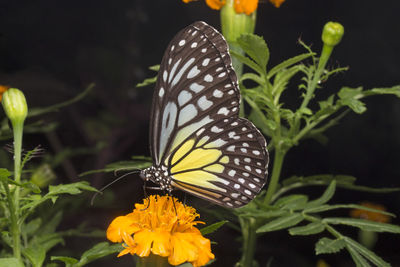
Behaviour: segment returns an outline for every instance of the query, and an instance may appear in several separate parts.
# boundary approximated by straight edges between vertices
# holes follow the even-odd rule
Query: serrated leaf
[[[364,257],[355,250],[352,246],[348,245],[346,245],[346,248],[350,254],[353,260],[357,267],[370,267],[371,265],[366,261]]]
[[[95,188],[90,186],[88,182],[84,181],[80,181],[82,182],[78,182],[69,184],[61,184],[54,186],[49,185],[49,193],[45,195],[49,196],[53,196],[61,194],[69,194],[73,195],[80,194],[83,190],[95,192],[99,191]]]
[[[6,181],[7,179],[11,174],[8,170],[4,168],[0,168],[0,180]]]
[[[369,208],[361,205],[353,204],[337,204],[335,205],[322,205],[315,207],[308,208],[304,209],[304,212],[307,213],[317,213],[331,210],[343,208],[350,209],[359,209],[373,212],[389,216],[394,217],[395,217],[395,214],[380,210]]]
[[[269,58],[269,50],[265,41],[262,37],[252,34],[242,34],[238,39],[237,37],[237,42],[241,47],[245,53],[249,55],[262,69],[263,70],[263,74],[266,74],[266,66],[268,62]]]
[[[22,225],[22,231],[25,235],[30,236],[30,235],[38,230],[42,223],[42,219],[40,218],[36,218],[30,221],[26,224]]]
[[[395,233],[399,234],[400,232],[400,226],[395,225],[386,223],[382,223],[363,219],[348,218],[338,217],[330,217],[332,218],[327,218],[323,219],[323,222],[330,224],[340,224],[347,225],[359,228],[366,231],[383,232]]]
[[[21,261],[16,258],[0,258],[0,267],[25,267],[25,266]]]
[[[201,229],[200,230],[200,231],[202,235],[206,235],[214,232],[224,225],[224,224],[228,222],[228,221],[224,220],[226,221],[223,221],[217,222],[208,226],[204,227]]]
[[[305,53],[288,59],[279,64],[274,67],[268,72],[267,77],[269,79],[277,73],[281,71],[283,69],[285,69],[313,55],[315,53]]]
[[[141,82],[136,84],[136,87],[141,88],[139,87],[143,87],[156,83],[157,77],[159,76],[153,76],[155,77],[147,78]]]
[[[295,213],[293,214],[275,219],[260,227],[255,231],[258,233],[262,233],[280,230],[283,229],[288,228],[295,225],[299,223],[303,220],[303,216],[299,213]]]
[[[336,253],[338,252],[345,247],[346,243],[344,239],[332,239],[324,237],[317,242],[315,247],[316,255],[323,254],[327,254]]]
[[[251,80],[255,82],[260,85],[264,85],[265,83],[264,79],[258,75],[254,73],[245,73],[241,76],[240,81],[241,83],[246,80]]]
[[[353,248],[363,256],[370,261],[376,265],[380,267],[388,267],[391,265],[385,261],[380,257],[373,252],[363,246],[349,237],[345,237],[344,239],[348,246],[350,246]]]
[[[303,226],[294,227],[289,229],[289,233],[292,235],[308,235],[317,234],[325,230],[325,225],[320,222],[313,222]]]
[[[301,67],[299,66],[295,66],[289,69],[286,69],[276,75],[274,81],[272,88],[273,95],[281,95],[289,81],[296,73],[300,71]]]
[[[336,102],[342,105],[347,106],[355,112],[355,113],[360,114],[364,113],[367,110],[364,103],[359,100],[352,98],[344,98],[346,99],[341,99]]]
[[[153,65],[149,67],[148,68],[148,69],[158,72],[160,68],[160,64],[156,64],[158,65]]]

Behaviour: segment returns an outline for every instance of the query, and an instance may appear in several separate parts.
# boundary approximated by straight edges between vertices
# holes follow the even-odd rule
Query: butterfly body
[[[154,166],[140,172],[142,179],[151,181],[159,185],[160,189],[170,192],[176,188],[197,196],[219,205],[234,208],[245,205],[257,195],[265,183],[269,158],[264,137],[249,120],[239,117],[240,92],[238,87],[237,78],[232,66],[227,44],[223,36],[210,26],[203,22],[195,22],[178,33],[171,42],[166,50],[160,68],[153,99],[150,133],[150,145]]]

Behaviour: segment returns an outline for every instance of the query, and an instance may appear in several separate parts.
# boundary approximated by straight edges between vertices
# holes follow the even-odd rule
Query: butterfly
[[[204,22],[198,21],[181,30],[172,40],[165,51],[160,67],[153,97],[150,126],[150,149],[154,165],[141,171],[140,175],[143,180],[153,182],[169,194],[175,189],[179,189],[215,204],[230,208],[238,208],[248,203],[258,194],[266,182],[269,157],[265,138],[249,120],[239,117],[240,94],[237,77],[232,65],[227,43],[222,35],[215,29]]]

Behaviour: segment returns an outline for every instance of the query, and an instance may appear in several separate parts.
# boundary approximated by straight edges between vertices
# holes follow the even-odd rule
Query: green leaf
[[[255,231],[258,233],[262,233],[280,230],[283,229],[288,228],[295,225],[299,223],[303,220],[303,216],[299,213],[295,213],[293,214],[275,219],[260,227]]]
[[[153,76],[155,77],[147,78],[141,82],[137,84],[136,83],[136,87],[144,87],[148,85],[156,83],[157,79],[158,76]]]
[[[399,85],[388,88],[376,88],[364,91],[364,95],[367,96],[380,94],[381,95],[388,94],[392,94],[398,97],[400,97],[400,85]]]
[[[262,69],[263,70],[263,74],[266,74],[266,66],[268,62],[269,58],[269,50],[266,43],[262,37],[252,34],[242,34],[238,39],[237,37],[237,42],[241,47],[245,53],[249,55]]]
[[[56,261],[56,260],[64,262],[66,267],[71,267],[75,265],[77,262],[78,264],[78,260],[74,258],[70,257],[60,256],[52,256],[51,259],[52,261]]]
[[[317,242],[315,247],[316,255],[323,254],[327,254],[336,253],[338,252],[345,247],[346,243],[344,239],[336,239],[334,240],[329,238],[323,237]]]
[[[8,170],[4,168],[0,168],[0,180],[4,181],[8,180],[7,179],[11,174]]]
[[[260,85],[264,85],[265,83],[264,79],[258,75],[254,73],[245,73],[241,76],[240,81],[242,84],[243,82],[243,81],[247,80],[251,80],[255,82]]]
[[[274,96],[277,95],[279,96],[285,90],[287,85],[289,81],[296,73],[300,71],[302,67],[300,66],[295,66],[289,69],[286,69],[278,73],[279,74],[275,76],[274,82],[271,90]],[[310,110],[309,110],[310,112],[312,111]]]
[[[323,221],[324,223],[333,224],[340,224],[347,225],[359,228],[366,231],[383,232],[395,233],[400,234],[400,226],[395,225],[391,224],[377,222],[363,219],[348,218],[338,217],[332,217],[330,218],[324,218]]]
[[[308,235],[317,234],[325,230],[325,225],[320,222],[313,222],[303,226],[294,227],[289,229],[289,233],[292,235]]]
[[[81,257],[80,261],[76,265],[77,267],[86,265],[86,264],[95,260],[106,256],[117,252],[119,252],[124,248],[119,244],[113,244],[111,245],[107,242],[102,242],[97,244],[90,249],[84,252]]]
[[[42,219],[40,218],[36,218],[30,221],[26,224],[22,225],[22,232],[28,236],[29,236],[38,230],[42,223]]]
[[[0,267],[25,267],[23,263],[19,260],[16,258],[0,258]]]
[[[95,192],[99,191],[95,188],[90,186],[88,182],[84,181],[80,181],[82,182],[78,182],[69,184],[62,184],[54,186],[49,185],[49,193],[45,195],[48,196],[55,196],[61,194],[67,194],[74,195],[82,193],[82,189],[83,190]]]
[[[316,213],[323,212],[327,211],[341,208],[352,209],[359,209],[373,212],[389,216],[394,217],[395,217],[395,214],[384,211],[366,207],[361,205],[353,204],[338,204],[334,205],[323,205],[315,207],[308,208],[304,209],[304,212],[307,213]]]
[[[313,55],[315,55],[315,53],[305,53],[288,59],[279,64],[274,67],[268,72],[267,77],[269,79],[277,73],[284,69],[285,69]]]
[[[305,207],[307,203],[308,199],[308,196],[299,194],[294,194],[278,199],[274,205],[275,206],[284,209],[301,209]]]
[[[344,87],[339,91],[338,95],[340,99],[336,102],[341,105],[347,106],[355,112],[359,114],[360,114],[366,111],[366,108],[364,103],[359,100],[357,100],[363,96],[362,90],[364,89],[362,87],[354,88]]]
[[[352,246],[348,245],[346,245],[346,248],[350,254],[353,260],[356,264],[357,267],[369,267],[370,265],[361,254],[358,253]]]
[[[23,250],[23,255],[26,256],[34,267],[41,267],[45,259],[46,255],[46,250],[40,246],[32,246]]]
[[[253,61],[249,58],[238,53],[232,50],[230,50],[231,55],[238,59],[240,62],[246,65],[261,75],[264,75],[263,69],[259,66]]]
[[[326,203],[327,202],[332,198],[335,192],[336,186],[336,181],[334,180],[333,179],[321,197],[315,200],[309,202],[306,206],[306,208],[310,207],[314,207],[319,206]]]
[[[200,229],[200,231],[202,235],[206,235],[214,232],[217,230],[226,223],[229,221],[225,220],[223,221],[217,222],[208,226],[204,227],[205,228]]]
[[[347,244],[347,246],[350,246],[367,259],[376,265],[380,267],[388,267],[391,265],[385,261],[380,257],[373,252],[369,250],[357,242],[352,239],[348,237],[344,237],[344,239]]]

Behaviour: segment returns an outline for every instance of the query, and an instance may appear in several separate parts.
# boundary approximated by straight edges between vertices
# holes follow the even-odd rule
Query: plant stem
[[[13,238],[13,249],[14,257],[21,260],[21,240],[19,222],[18,224],[19,218],[19,207],[20,189],[18,185],[16,185],[13,194],[13,205],[10,205],[9,210],[10,208],[11,222],[11,230]],[[23,121],[15,120],[12,124],[13,128],[14,140],[14,179],[16,183],[20,183],[21,177],[21,153],[22,147],[23,125]]]
[[[239,217],[240,222],[242,231],[243,241],[243,248],[242,257],[240,261],[240,266],[245,267],[252,267],[253,265],[256,246],[257,241],[256,230],[256,219],[254,218],[247,218]]]
[[[324,45],[319,60],[318,65],[316,70],[312,81],[308,88],[304,99],[301,105],[300,109],[307,107],[309,102],[313,96],[315,90],[318,84],[325,69],[326,64],[333,50],[334,46]]]
[[[162,257],[157,255],[151,254],[147,257],[143,257],[135,256],[136,260],[136,267],[169,267],[172,265],[169,265],[168,260],[166,257]]]
[[[280,146],[276,146],[274,156],[274,161],[271,178],[270,183],[269,183],[266,195],[264,199],[264,204],[266,205],[270,204],[272,198],[277,188],[280,176],[283,163],[284,157],[286,153]]]

